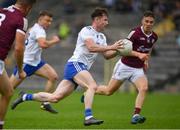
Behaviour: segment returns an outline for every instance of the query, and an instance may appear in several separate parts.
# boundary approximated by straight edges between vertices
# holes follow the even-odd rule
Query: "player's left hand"
[[[149,54],[143,53],[138,53],[138,58],[143,61],[145,61],[149,59]]]
[[[148,61],[146,61],[144,62],[144,66],[143,69],[145,73],[149,67],[149,65]]]

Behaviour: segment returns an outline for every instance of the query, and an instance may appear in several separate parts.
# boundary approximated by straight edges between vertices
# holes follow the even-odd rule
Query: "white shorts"
[[[4,61],[0,60],[0,75],[2,75],[4,70]]]
[[[126,80],[128,80],[132,82],[134,82],[140,77],[145,76],[143,69],[144,68],[136,68],[130,67],[122,63],[120,59],[116,64],[114,68],[113,75],[112,73],[112,78],[118,80],[123,80],[121,81]]]

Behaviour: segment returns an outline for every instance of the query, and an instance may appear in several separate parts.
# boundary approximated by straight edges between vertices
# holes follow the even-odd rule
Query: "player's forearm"
[[[103,54],[104,56],[104,58],[109,59],[113,58],[118,55],[117,51],[107,51]]]
[[[91,46],[87,49],[91,52],[101,52],[99,53],[104,52],[108,51],[113,50],[111,46],[107,46],[97,45],[93,45],[95,46]]]
[[[24,51],[24,47],[20,48],[15,48],[15,57],[17,65],[18,71],[19,72],[21,72],[23,69],[23,65]]]
[[[57,43],[58,42],[56,42],[53,40],[46,40],[45,43],[47,48],[52,46]]]
[[[130,56],[140,57],[139,56],[139,52],[133,51],[131,51]]]

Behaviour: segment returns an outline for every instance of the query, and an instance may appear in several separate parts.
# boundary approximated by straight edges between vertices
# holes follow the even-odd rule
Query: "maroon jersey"
[[[25,34],[25,32],[27,29],[27,21],[24,17],[22,13],[14,6],[10,6],[9,8],[0,9],[0,59],[3,60],[6,58],[9,51],[12,45],[15,38],[16,31],[21,32],[19,33]]]
[[[158,37],[156,34],[156,33],[153,32],[149,35],[145,34],[142,27],[138,27],[134,29],[130,32],[130,33],[127,38],[133,42],[133,51],[136,51],[142,53],[149,53],[149,52],[152,48],[155,42],[157,41]],[[121,61],[125,64],[131,67],[140,68],[142,68],[144,65],[144,61],[140,60],[138,57],[130,56],[126,56],[122,57]]]

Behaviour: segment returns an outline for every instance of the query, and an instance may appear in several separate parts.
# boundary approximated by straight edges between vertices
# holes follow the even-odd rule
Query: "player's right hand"
[[[57,43],[61,40],[60,39],[59,37],[55,35],[55,36],[52,37],[52,40],[55,42],[53,43]]]
[[[112,49],[116,50],[119,49],[123,49],[124,48],[123,45],[123,41],[121,40],[116,41],[112,46]]]
[[[22,70],[23,71],[18,71],[19,77],[20,79],[24,79],[26,77],[26,73]]]

